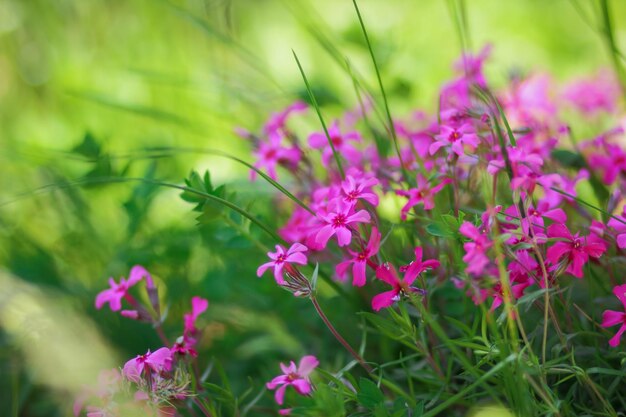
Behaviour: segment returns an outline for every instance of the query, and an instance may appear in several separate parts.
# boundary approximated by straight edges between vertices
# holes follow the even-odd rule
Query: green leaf
[[[454,233],[448,226],[442,223],[436,222],[438,223],[432,223],[426,226],[426,231],[430,234],[434,236],[441,237],[453,237]]]
[[[101,147],[94,137],[90,132],[86,132],[81,143],[73,148],[72,152],[82,155],[89,158],[96,158],[100,155],[101,151]]]
[[[365,378],[361,378],[359,384],[359,391],[357,395],[357,399],[358,403],[365,407],[369,409],[374,409],[378,405],[384,403],[385,399],[384,395],[378,386],[374,382],[369,379]]]

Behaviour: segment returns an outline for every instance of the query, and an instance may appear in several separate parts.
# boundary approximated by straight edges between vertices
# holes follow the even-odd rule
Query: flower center
[[[331,136],[331,140],[334,146],[337,147],[341,146],[343,141],[341,136]]]
[[[289,381],[293,381],[298,379],[300,378],[298,374],[296,373],[289,373],[287,376],[287,377]]]
[[[450,142],[454,142],[463,136],[462,135],[460,132],[459,132],[455,130],[449,135],[449,140]]]
[[[580,239],[575,239],[574,243],[573,245],[574,249],[580,249],[582,247],[582,243],[581,243]]]
[[[269,149],[265,154],[265,158],[268,159],[275,159],[277,155],[277,153],[276,149]]]
[[[347,194],[347,200],[352,201],[357,199],[359,194],[355,189]]]
[[[345,227],[346,225],[346,216],[343,214],[337,214],[334,218],[332,222],[332,226],[335,228],[341,227]]]
[[[287,257],[283,254],[282,254],[280,255],[279,255],[275,262],[276,264],[280,264],[284,262],[286,258]]]

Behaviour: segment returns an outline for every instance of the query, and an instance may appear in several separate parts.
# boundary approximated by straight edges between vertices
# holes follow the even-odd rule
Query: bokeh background
[[[95,295],[106,286],[106,278],[125,276],[132,265],[140,263],[153,272],[169,308],[165,331],[174,337],[182,331],[181,318],[194,294],[210,299],[210,309],[204,317],[203,362],[221,362],[235,390],[260,389],[277,368],[277,363],[308,352],[325,352],[340,365],[345,359],[327,333],[317,325],[311,308],[275,286],[271,278],[258,279],[254,272],[265,256],[253,241],[272,242],[235,216],[225,213],[218,220],[198,226],[192,205],[181,200],[179,191],[139,182],[111,182],[98,179],[142,177],[180,184],[191,170],[210,170],[214,184],[228,183],[240,203],[272,225],[282,221],[273,217],[272,189],[260,181],[250,184],[245,167],[189,148],[217,148],[251,161],[250,144],[232,133],[236,125],[257,131],[270,113],[307,94],[291,51],[296,51],[329,120],[358,105],[352,82],[344,68],[345,62],[368,83],[375,86],[375,76],[351,0],[303,0],[0,0],[0,416],[69,416],[73,395],[101,369],[122,365],[126,359],[160,345],[151,328],[92,306]],[[545,71],[562,82],[611,65],[587,0],[466,1],[471,47],[477,50],[489,42],[494,48],[485,72],[496,87],[511,75]],[[436,110],[437,91],[452,74],[451,66],[461,50],[447,1],[360,0],[360,7],[379,63],[394,117],[406,116],[416,109]],[[329,315],[346,318],[338,326],[358,338],[356,319],[350,306],[332,305]],[[613,1],[618,43],[626,44],[626,3]],[[317,128],[314,114],[308,115],[308,130]],[[237,233],[230,222],[244,230]]]

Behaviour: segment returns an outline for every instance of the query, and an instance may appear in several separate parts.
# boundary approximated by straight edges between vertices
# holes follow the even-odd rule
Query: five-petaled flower
[[[547,250],[547,258],[553,265],[557,265],[563,257],[568,265],[566,271],[578,278],[583,278],[583,266],[588,262],[589,257],[598,258],[607,250],[604,240],[592,233],[586,237],[581,237],[577,232],[574,236],[564,224],[553,224],[548,227],[547,232],[548,237],[563,239],[558,241]]]
[[[144,278],[151,283],[152,281],[150,275],[146,269],[140,265],[136,265],[131,269],[128,280],[121,277],[119,283],[116,283],[113,277],[109,278],[109,282],[110,288],[102,291],[96,296],[95,303],[95,307],[98,309],[102,308],[104,304],[108,303],[112,311],[117,311],[121,309],[121,302],[122,298],[129,299],[128,290],[139,282]]]
[[[315,356],[309,355],[302,357],[297,368],[293,361],[287,366],[282,363],[280,365],[283,374],[276,377],[266,384],[267,389],[276,390],[275,397],[276,402],[281,406],[284,402],[285,389],[289,386],[293,386],[297,393],[301,395],[307,395],[312,391],[312,387],[309,376],[312,372],[320,363]]]
[[[615,347],[619,345],[621,337],[626,330],[626,312],[620,312],[608,310],[603,312],[601,327],[611,327],[620,324],[621,326],[615,335],[609,340],[609,344],[611,347]],[[626,284],[615,286],[613,290],[614,295],[620,300],[624,307],[624,310],[626,311]]]
[[[345,246],[350,244],[352,237],[351,224],[356,223],[370,223],[370,216],[368,212],[364,210],[354,211],[353,205],[347,203],[340,199],[334,199],[329,205],[329,210],[328,214],[318,216],[326,224],[316,233],[315,242],[324,248],[331,236],[336,235],[339,246]]]
[[[302,252],[306,252],[308,249],[306,246],[299,243],[295,243],[286,251],[284,247],[280,245],[276,245],[276,252],[269,252],[267,254],[272,261],[262,264],[257,270],[257,276],[260,277],[264,274],[267,269],[274,268],[274,276],[277,283],[281,285],[286,283],[283,276],[283,269],[291,263],[295,263],[303,265],[306,265],[307,261],[307,256]]]
[[[348,251],[352,257],[352,258],[342,262],[336,266],[336,273],[340,278],[344,278],[350,265],[352,265],[353,283],[354,286],[363,286],[366,282],[366,269],[369,262],[369,258],[377,254],[379,250],[381,235],[375,227],[372,230],[368,244],[359,253],[348,248]]]
[[[436,141],[431,144],[429,148],[429,152],[432,156],[442,147],[449,147],[453,152],[459,156],[464,155],[464,145],[468,145],[471,149],[475,149],[478,145],[480,141],[473,128],[469,123],[466,123],[456,128],[444,125],[441,126],[440,134],[435,136]]]
[[[395,190],[396,194],[408,198],[408,201],[401,210],[401,219],[405,220],[410,209],[418,204],[423,203],[424,210],[431,210],[435,207],[434,199],[434,195],[441,191],[445,185],[451,182],[451,179],[447,178],[437,185],[431,188],[429,185],[428,180],[423,175],[419,174],[417,176],[417,188],[406,190]]]
[[[145,355],[138,355],[137,357],[126,362],[123,368],[123,374],[126,379],[134,382],[138,382],[146,368],[151,372],[157,373],[166,372],[170,370],[172,366],[172,353],[169,348],[163,347],[151,353],[149,349]]]
[[[416,247],[415,252],[416,260],[404,268],[404,278],[400,279],[396,270],[392,265],[386,264],[379,266],[376,272],[376,277],[381,280],[392,286],[392,290],[376,295],[372,300],[372,308],[377,311],[390,306],[399,299],[401,294],[408,294],[412,292],[421,294],[425,294],[425,290],[412,286],[413,282],[417,279],[418,275],[428,269],[439,267],[439,262],[435,260],[429,260],[422,262],[422,251],[421,247]]]

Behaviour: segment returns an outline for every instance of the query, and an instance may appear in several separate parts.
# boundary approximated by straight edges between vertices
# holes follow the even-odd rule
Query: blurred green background
[[[258,280],[254,272],[265,255],[225,222],[245,225],[235,215],[197,228],[192,206],[180,199],[178,191],[136,182],[77,185],[72,182],[80,178],[147,177],[180,184],[192,169],[210,169],[214,184],[228,183],[240,203],[272,225],[280,225],[283,220],[272,217],[271,189],[261,182],[248,183],[246,169],[227,160],[196,152],[169,151],[147,157],[146,150],[161,147],[212,147],[250,159],[250,145],[232,133],[235,125],[257,131],[270,113],[307,94],[291,51],[296,51],[329,119],[357,104],[351,80],[341,65],[346,61],[372,86],[375,76],[351,1],[181,0],[0,0],[0,416],[39,416],[68,415],[72,396],[81,384],[93,380],[96,369],[122,365],[128,358],[160,345],[150,327],[124,319],[107,310],[97,312],[93,306],[94,294],[105,288],[107,278],[125,276],[132,265],[140,262],[154,274],[170,309],[165,331],[173,338],[182,332],[181,318],[194,294],[210,299],[201,362],[220,361],[238,389],[248,388],[248,375],[256,379],[256,391],[277,369],[277,363],[308,352],[326,352],[339,367],[345,359],[328,333],[318,326],[311,307],[276,287],[269,276]],[[512,73],[548,72],[561,81],[611,65],[586,1],[548,0],[501,1],[471,0],[466,2],[472,46],[477,50],[489,42],[495,47],[485,72],[497,87]],[[461,51],[446,1],[361,0],[359,4],[379,62],[395,118],[417,109],[435,110],[437,91],[452,74],[451,65]],[[329,315],[345,318],[339,327],[357,340],[356,317],[351,306],[334,305]],[[613,2],[618,42],[626,44],[626,2]],[[251,227],[248,233],[268,246],[275,244]],[[316,128],[314,115],[309,114],[310,128]],[[582,7],[590,25],[575,8]]]

